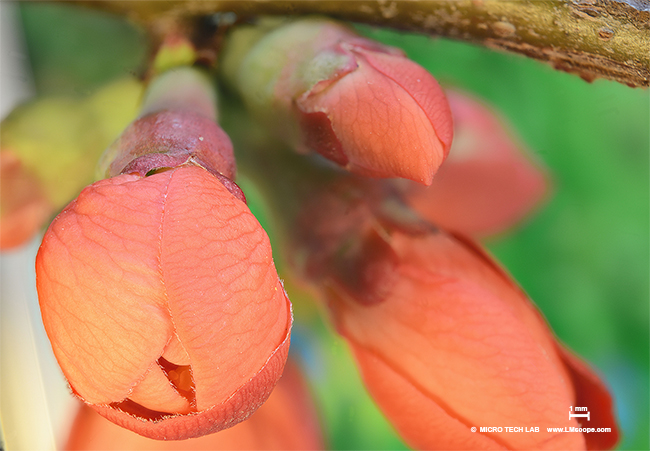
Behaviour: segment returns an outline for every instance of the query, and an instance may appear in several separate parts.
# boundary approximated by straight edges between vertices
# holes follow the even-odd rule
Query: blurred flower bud
[[[0,249],[5,250],[21,245],[35,235],[52,213],[53,207],[36,175],[27,169],[12,151],[3,149],[0,153],[0,221]]]
[[[521,220],[540,204],[549,190],[548,176],[541,164],[533,159],[493,111],[473,98],[456,91],[448,90],[447,94],[454,119],[454,140],[449,156],[435,177],[431,186],[425,188],[413,183],[403,182],[404,192],[408,201],[420,214],[441,227],[475,237],[482,237],[503,232]]]
[[[296,364],[288,360],[282,377],[267,401],[246,421],[222,432],[184,441],[170,441],[166,442],[154,441],[117,426],[107,421],[87,406],[82,405],[75,418],[65,449],[72,451],[77,450],[129,450],[133,451],[148,450],[174,451],[223,450],[311,450],[324,449],[323,440],[318,421],[318,417],[305,382]]]
[[[271,29],[263,24],[249,29],[242,27],[233,31],[224,50],[222,69],[228,82],[241,96],[249,109],[283,139],[302,151],[315,151],[354,173],[376,177],[402,177],[428,185],[447,154],[452,141],[452,123],[448,103],[436,80],[423,68],[406,58],[401,50],[383,45],[358,35],[346,26],[328,19],[310,18],[290,22]]]
[[[1,143],[0,194],[0,246],[2,250],[21,245],[34,236],[52,216],[74,198],[84,186],[92,182],[97,160],[102,152],[137,114],[137,102],[141,95],[141,84],[130,78],[125,78],[108,84],[91,96],[81,100],[62,97],[42,98],[18,107],[2,123],[0,130]]]
[[[152,112],[126,130],[125,135],[110,152],[117,164],[106,161],[109,175],[120,174],[90,185],[53,221],[45,235],[36,260],[37,286],[43,321],[57,359],[74,393],[106,418],[144,436],[159,439],[181,439],[196,437],[230,427],[247,418],[266,400],[282,372],[287,355],[292,317],[290,304],[276,272],[267,235],[248,208],[240,189],[229,177],[235,168],[230,141],[214,122],[210,122],[199,105],[196,111],[178,107],[173,96],[188,86],[176,84],[180,79],[196,88],[195,78],[163,74],[158,81],[170,87],[159,95],[173,94],[166,102],[153,97],[144,106],[173,104],[175,110]]]
[[[447,234],[419,219],[386,188],[389,184],[350,179],[331,184],[310,199],[296,221],[289,258],[295,269],[323,295],[338,331],[349,342],[369,392],[406,442],[417,449],[578,449],[614,446],[618,438],[611,398],[602,382],[586,365],[562,349],[540,313],[504,271],[476,245]],[[569,407],[580,405],[594,410],[587,427],[610,427],[612,432],[597,434],[564,433],[546,428],[580,427],[577,419],[569,416]],[[528,427],[534,433],[511,433],[504,426]],[[480,429],[497,426],[503,429]]]
[[[589,369],[590,378],[599,383],[586,386],[575,386],[582,381],[572,378],[573,362],[566,360],[544,319],[526,297],[495,264],[476,248],[441,232],[416,237],[394,232],[387,241],[376,240],[367,249],[375,255],[385,254],[391,269],[391,279],[375,279],[382,296],[370,305],[353,297],[354,286],[341,279],[330,279],[326,297],[338,330],[351,346],[368,390],[408,444],[421,449],[584,449],[589,435],[548,431],[547,427],[580,427],[577,419],[569,417],[569,407],[579,405],[577,392],[590,392],[583,400],[591,409],[604,398],[606,405],[588,426],[611,427],[613,431],[603,437],[609,448],[614,446],[618,436],[609,395],[602,383]],[[514,434],[505,429],[482,432],[480,427],[495,426],[524,426],[535,433]],[[356,270],[365,275],[381,263],[375,260]]]

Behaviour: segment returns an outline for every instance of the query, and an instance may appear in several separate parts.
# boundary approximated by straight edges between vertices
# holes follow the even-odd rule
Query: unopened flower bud
[[[237,90],[250,110],[279,136],[302,151],[315,151],[352,172],[372,177],[402,177],[428,185],[449,151],[452,138],[452,124],[448,103],[438,83],[427,71],[407,58],[401,50],[381,44],[360,36],[344,25],[328,19],[310,18],[289,22],[267,31],[262,24],[259,31],[248,29],[234,30],[224,52],[223,71],[229,83]]]
[[[418,236],[396,232],[377,237],[375,247],[362,250],[375,256],[379,248],[384,258],[368,261],[359,256],[354,257],[361,264],[355,271],[375,281],[366,288],[380,294],[371,305],[355,294],[356,286],[334,274],[327,281],[323,292],[338,331],[346,338],[354,354],[366,386],[381,409],[407,443],[418,449],[586,449],[598,442],[597,449],[611,448],[618,439],[611,398],[604,384],[584,363],[568,354],[557,341],[541,315],[527,297],[489,257],[473,245],[439,231]],[[612,428],[606,437],[591,437],[597,434],[569,434],[546,429],[551,424],[559,428],[580,428],[578,420],[568,415],[568,408],[582,403],[598,411],[588,426]],[[505,428],[486,432],[478,429],[487,425],[526,426],[530,433],[513,434]],[[381,277],[374,277],[375,268],[384,261],[392,269]]]
[[[528,152],[493,110],[468,95],[452,90],[446,90],[454,120],[455,138],[448,157],[429,187],[423,187],[414,183],[400,182],[405,196],[410,205],[430,221],[444,228],[475,237],[494,235],[505,231],[524,218],[543,201],[549,190],[549,178],[544,167]]]
[[[613,448],[618,439],[611,398],[602,381],[588,366],[568,353],[556,339],[539,311],[503,270],[477,245],[420,221],[415,213],[410,215],[391,182],[340,177],[327,185],[315,186],[293,222],[287,225],[290,234],[287,258],[298,275],[322,295],[338,332],[346,339],[353,352],[368,391],[405,441],[416,449],[557,449]],[[559,428],[579,428],[578,419],[568,416],[568,407],[588,402],[598,413],[589,426],[612,428],[606,437],[591,438],[596,434],[569,434],[546,429],[552,424]],[[504,428],[486,433],[473,427],[527,425],[534,433],[513,434]]]
[[[52,203],[48,198],[42,184],[36,175],[23,165],[19,158],[10,150],[2,149],[0,155],[0,249],[4,250],[18,246],[24,243],[36,234],[50,215],[53,208]]]
[[[107,418],[147,437],[177,439],[198,436],[231,426],[244,419],[265,401],[281,374],[288,348],[291,320],[290,305],[274,267],[268,237],[242,200],[231,193],[211,172],[193,165],[184,165],[146,178],[133,174],[119,176],[92,184],[54,220],[47,232],[36,259],[37,285],[44,324],[57,359],[74,392]]]
[[[281,375],[287,356],[292,318],[290,304],[276,271],[267,235],[248,208],[239,187],[230,178],[235,171],[231,143],[223,131],[200,111],[178,107],[173,99],[168,99],[174,110],[153,112],[134,123],[111,151],[114,162],[107,160],[108,178],[88,186],[49,226],[36,259],[37,286],[43,321],[57,359],[74,393],[106,418],[144,436],[159,439],[181,439],[196,437],[228,428],[247,418],[266,400]]]
[[[267,401],[252,415],[244,422],[218,433],[182,441],[173,441],[163,442],[151,440],[108,422],[89,407],[82,405],[76,415],[65,448],[70,451],[77,450],[114,450],[119,451],[158,450],[162,451],[225,450],[315,450],[324,449],[323,439],[319,424],[317,413],[306,383],[297,365],[289,359],[280,380]]]

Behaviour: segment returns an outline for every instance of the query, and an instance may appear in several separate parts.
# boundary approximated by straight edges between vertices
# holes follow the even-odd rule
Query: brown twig
[[[188,18],[220,12],[233,12],[239,16],[323,14],[345,20],[372,24],[451,38],[479,44],[492,48],[519,53],[550,64],[557,69],[577,74],[589,82],[599,77],[614,80],[634,87],[650,85],[650,11],[630,5],[644,2],[628,0],[630,4],[609,0],[531,1],[487,0],[431,1],[390,1],[386,0],[322,1],[314,0],[292,1],[178,0],[162,1],[82,0],[72,2],[120,14],[148,27],[163,20]]]

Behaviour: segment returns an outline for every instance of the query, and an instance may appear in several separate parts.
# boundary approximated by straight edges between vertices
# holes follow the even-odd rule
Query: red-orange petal
[[[385,294],[382,301],[369,304],[360,302],[335,278],[329,280],[328,300],[337,328],[353,349],[368,388],[381,408],[407,442],[415,448],[452,449],[482,448],[491,449],[585,449],[583,434],[548,432],[547,427],[578,427],[577,419],[569,419],[569,407],[575,404],[574,380],[557,350],[555,340],[543,318],[527,298],[485,254],[473,246],[440,232],[417,237],[394,231],[388,241],[399,258],[391,288],[382,287]],[[493,426],[540,427],[536,433],[481,432],[479,428]]]
[[[162,416],[153,420],[140,416],[137,410],[125,411],[116,406],[90,405],[98,413],[116,424],[145,437],[160,440],[182,440],[201,437],[210,434],[232,427],[245,420],[266,402],[275,386],[277,380],[281,377],[288,354],[289,344],[289,333],[286,338],[274,351],[258,373],[254,375],[242,385],[226,400],[198,413],[192,412],[185,415],[170,415]]]
[[[173,329],[167,310],[159,272],[160,222],[162,218],[166,186],[171,176],[170,172],[143,179],[126,175],[98,182],[88,187],[53,221],[45,235],[36,260],[37,285],[43,321],[57,359],[73,389],[89,403],[106,404],[125,399],[134,384],[142,378],[149,367],[161,354]]]
[[[443,92],[434,78],[420,66],[403,56],[385,52],[369,50],[364,47],[340,43],[342,49],[354,56],[357,67],[334,81],[323,81],[327,86],[323,88],[317,85],[299,98],[296,103],[302,115],[325,114],[329,122],[314,125],[302,119],[303,133],[308,145],[321,144],[316,150],[356,173],[374,177],[402,177],[428,185],[447,155],[452,137],[451,113]],[[332,133],[316,142],[311,134],[322,136],[329,124]]]
[[[402,55],[396,53],[374,51],[361,47],[354,47],[352,51],[362,56],[376,70],[392,80],[406,91],[417,103],[426,115],[442,145],[443,157],[446,157],[452,144],[453,132],[452,114],[446,94],[432,75],[421,66]]]
[[[489,236],[503,232],[524,218],[542,202],[549,190],[548,176],[539,162],[534,161],[494,111],[471,97],[449,89],[447,93],[454,120],[455,139],[448,157],[436,175],[430,187],[424,188],[415,184],[409,184],[406,193],[409,203],[429,220],[446,229],[477,237]]]
[[[200,168],[190,168],[175,175],[174,183],[170,183],[167,193],[166,213],[162,224],[161,271],[176,332],[189,355],[196,386],[197,408],[201,410],[224,400],[260,367],[263,362],[285,338],[291,319],[284,290],[275,269],[268,237],[248,208],[234,196],[214,177],[208,177],[209,185],[194,174],[208,174]],[[214,220],[217,212],[220,220]]]
[[[586,407],[591,415],[589,421],[583,422],[583,426],[591,428],[610,428],[611,432],[595,433],[589,433],[585,434],[587,449],[592,450],[606,450],[613,449],[621,438],[614,414],[614,407],[612,397],[604,383],[588,365],[559,343],[558,351],[568,370],[576,391],[575,406]]]
[[[318,416],[304,381],[296,365],[288,361],[282,377],[266,403],[245,421],[229,429],[202,437],[180,441],[159,442],[143,437],[123,428],[118,427],[102,418],[89,407],[82,405],[75,418],[65,449],[70,451],[77,450],[196,450],[316,450],[324,448],[323,440],[318,421]]]
[[[147,177],[123,175],[92,184],[56,218],[47,232],[36,260],[37,284],[43,320],[57,358],[74,392],[104,415],[150,437],[180,439],[216,431],[245,419],[265,400],[281,373],[288,347],[291,318],[290,305],[274,267],[268,237],[246,205],[207,170],[190,164]],[[174,387],[142,388],[152,383],[149,374],[153,365],[160,365]],[[192,412],[185,415],[187,403],[174,396],[174,390],[189,401]],[[169,398],[168,409],[161,409],[161,394]],[[162,355],[183,361],[167,361]]]

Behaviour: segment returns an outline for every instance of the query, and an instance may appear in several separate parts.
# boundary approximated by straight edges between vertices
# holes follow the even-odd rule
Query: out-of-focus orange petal
[[[565,364],[574,383],[576,397],[574,406],[587,407],[590,414],[590,420],[581,422],[584,427],[597,428],[611,428],[611,432],[605,433],[591,433],[586,435],[587,450],[606,450],[614,448],[621,436],[613,413],[614,409],[612,397],[603,382],[588,365],[559,343],[558,351]]]
[[[471,97],[449,89],[447,93],[454,121],[455,139],[448,157],[436,175],[430,187],[424,188],[415,184],[409,184],[406,193],[409,203],[429,220],[446,229],[477,237],[492,235],[503,232],[524,218],[544,199],[548,191],[548,177],[540,163],[533,160],[494,111]]]
[[[5,250],[21,245],[35,235],[53,212],[53,205],[47,197],[42,185],[38,178],[23,166],[18,158],[9,150],[1,150],[0,158],[0,249]]]
[[[148,437],[174,439],[198,436],[228,427],[248,417],[266,399],[280,375],[287,355],[291,322],[290,305],[274,267],[269,239],[244,202],[230,192],[215,175],[198,166],[186,165],[143,178],[136,175],[122,175],[92,184],[56,218],[47,232],[36,260],[37,282],[43,320],[57,358],[74,391],[106,417]],[[167,377],[166,387],[150,388],[159,366]],[[174,390],[187,399],[193,412],[186,415],[187,404],[174,395]],[[169,398],[166,410],[162,397]]]
[[[339,331],[349,342],[356,356],[366,384],[383,411],[410,445],[422,449],[508,448],[513,449],[585,449],[584,434],[547,432],[547,427],[578,427],[577,419],[569,419],[569,407],[575,404],[574,380],[557,350],[555,340],[544,320],[527,298],[486,255],[470,245],[441,232],[418,237],[394,231],[388,241],[398,257],[392,284],[381,301],[370,304],[359,302],[335,279],[330,280],[327,298]],[[481,432],[479,428],[493,426],[539,427],[539,432],[530,433],[500,432]],[[406,397],[398,401],[402,389]]]
[[[146,438],[108,422],[91,409],[82,405],[74,421],[65,449],[70,450],[180,450],[300,450],[323,449],[323,441],[316,412],[305,383],[296,366],[288,361],[283,376],[265,404],[245,421],[229,429],[203,437],[181,441],[160,442]]]
[[[444,402],[433,397],[419,388],[389,365],[374,352],[366,352],[363,348],[353,346],[354,357],[362,371],[364,383],[373,398],[377,399],[380,406],[400,434],[409,444],[417,449],[465,449],[469,450],[492,449],[508,449],[496,439],[480,433],[471,433],[469,424],[445,409]],[[399,415],[391,414],[399,411]]]

